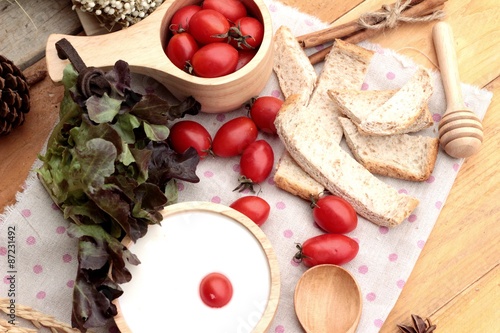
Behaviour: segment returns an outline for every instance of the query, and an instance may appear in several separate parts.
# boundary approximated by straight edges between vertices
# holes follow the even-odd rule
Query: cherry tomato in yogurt
[[[202,300],[207,306],[214,308],[220,308],[228,304],[231,299],[233,295],[233,289],[232,284],[228,278],[224,275],[220,273],[214,272],[215,273],[210,273],[204,277],[200,283],[199,288],[199,293]]]

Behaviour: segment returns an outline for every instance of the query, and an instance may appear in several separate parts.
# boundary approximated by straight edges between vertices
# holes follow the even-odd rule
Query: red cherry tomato
[[[238,51],[227,43],[212,43],[201,47],[193,56],[191,63],[193,69],[193,73],[198,76],[206,78],[212,78],[227,75],[233,73],[236,69],[238,61]]]
[[[246,16],[238,19],[230,29],[231,44],[236,47],[240,49],[254,49],[258,48],[261,44],[263,39],[264,32],[264,28],[262,23],[255,18]]]
[[[199,293],[202,300],[207,306],[215,308],[220,308],[226,305],[231,300],[233,293],[233,288],[231,283],[229,279],[224,275],[220,273],[211,273],[203,278],[199,286]]]
[[[341,234],[324,234],[310,238],[301,245],[297,245],[298,251],[293,259],[302,262],[305,266],[310,267],[322,264],[327,264],[342,265],[354,259],[359,250],[359,245],[356,241],[345,235]]]
[[[190,62],[193,56],[198,50],[198,46],[194,38],[188,33],[184,32],[175,35],[170,39],[168,43],[166,52],[168,57],[176,67],[185,70],[187,62]]]
[[[240,159],[240,173],[254,184],[264,181],[270,174],[273,168],[274,162],[274,152],[268,142],[264,140],[257,140],[249,145],[243,152]]]
[[[217,11],[224,15],[227,19],[233,22],[242,17],[247,15],[247,10],[244,4],[239,0],[204,0],[201,8],[208,9],[212,9]]]
[[[263,132],[273,134],[277,134],[277,130],[274,124],[277,114],[283,103],[283,101],[278,98],[271,96],[261,96],[254,101],[250,109],[250,116],[254,121],[259,129]]]
[[[251,61],[255,55],[256,54],[256,50],[240,50],[238,53],[238,62],[235,70],[238,70],[243,67]]]
[[[169,27],[173,34],[178,34],[176,33],[184,32],[189,30],[189,23],[192,16],[201,9],[201,6],[195,5],[189,5],[183,7],[176,11],[172,17]]]
[[[263,199],[257,196],[246,196],[238,199],[231,204],[230,207],[240,212],[248,217],[255,223],[260,226],[268,219],[270,212],[270,205]]]
[[[227,42],[227,36],[230,26],[228,20],[220,13],[211,9],[202,9],[193,15],[189,23],[189,31],[200,44],[206,44],[220,42]]]
[[[176,152],[181,154],[191,147],[195,148],[199,156],[203,158],[207,156],[210,150],[212,139],[208,131],[200,124],[194,121],[186,120],[175,123],[170,129],[168,140],[171,147]]]
[[[313,211],[313,216],[314,220],[318,225],[321,228],[325,231],[331,233],[339,233],[341,234],[353,231],[357,226],[358,217],[354,209],[349,202],[340,197],[332,195],[328,195],[323,197],[322,197],[314,204]]]
[[[256,140],[258,134],[258,130],[254,122],[249,117],[241,116],[228,121],[219,128],[214,137],[212,144],[212,152],[216,155],[222,157],[231,157],[239,155],[248,147],[248,145]]]

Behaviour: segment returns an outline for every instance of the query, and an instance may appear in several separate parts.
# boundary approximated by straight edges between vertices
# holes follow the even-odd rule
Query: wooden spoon
[[[355,332],[360,319],[362,308],[362,302],[361,293],[358,284],[349,272],[339,266],[333,265],[318,265],[306,271],[300,279],[296,287],[294,296],[295,310],[298,318],[302,326],[307,333],[350,333]]]
[[[481,122],[474,112],[466,108],[462,96],[453,36],[450,26],[444,22],[438,22],[433,28],[433,38],[441,73],[447,103],[447,107],[444,115],[439,124],[439,137],[441,146],[450,157],[463,158],[468,157],[476,153],[480,148],[483,138],[483,130]]]

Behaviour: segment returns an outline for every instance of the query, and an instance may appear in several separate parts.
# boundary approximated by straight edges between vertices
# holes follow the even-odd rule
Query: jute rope
[[[21,318],[31,322],[36,329],[21,327],[16,321],[16,325],[13,325],[2,319],[0,319],[0,332],[17,333],[31,333],[36,332],[43,327],[50,329],[54,333],[80,333],[80,330],[72,328],[68,325],[55,319],[54,317],[41,313],[36,310],[26,306],[16,304],[16,309],[15,314],[17,318]],[[9,315],[10,311],[8,307],[10,303],[9,299],[0,298],[0,310]]]
[[[7,322],[6,320],[0,319],[0,332],[11,333],[37,333],[37,330],[28,328],[21,327],[16,325],[13,325]]]
[[[359,25],[366,29],[374,29],[393,28],[397,26],[398,22],[405,22],[409,23],[422,22],[427,22],[442,19],[445,14],[443,10],[437,10],[431,14],[419,17],[406,17],[402,15],[402,12],[410,6],[411,0],[407,0],[403,2],[401,0],[397,0],[393,6],[386,4],[382,6],[382,10],[377,12],[372,12],[361,15],[358,21]]]

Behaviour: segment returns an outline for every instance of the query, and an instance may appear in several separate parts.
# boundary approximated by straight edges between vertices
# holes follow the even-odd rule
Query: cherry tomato
[[[198,50],[198,46],[194,38],[188,33],[184,32],[175,35],[170,39],[168,43],[166,52],[168,57],[176,67],[185,70],[186,66],[191,60],[193,56]]]
[[[240,50],[238,53],[238,62],[235,70],[238,70],[243,67],[251,61],[255,55],[256,54],[256,50]]]
[[[193,15],[189,23],[189,31],[200,44],[206,44],[220,42],[227,42],[227,36],[230,26],[228,20],[220,13],[211,9],[202,9]]]
[[[206,78],[212,78],[226,75],[235,72],[238,61],[238,51],[227,43],[212,43],[203,46],[193,55],[191,63],[193,69],[193,73],[198,76]]]
[[[230,207],[240,212],[248,217],[260,227],[268,218],[270,213],[270,205],[263,199],[257,196],[246,196],[238,199],[231,204]]]
[[[259,129],[263,132],[273,134],[277,134],[277,130],[274,124],[277,114],[283,103],[283,101],[278,98],[271,96],[261,96],[254,101],[250,109],[250,116],[254,121]]]
[[[242,17],[247,15],[247,10],[244,4],[239,0],[204,0],[201,8],[208,9],[212,9],[217,11],[224,15],[227,19],[233,22]]]
[[[194,121],[184,120],[176,123],[171,127],[168,139],[170,145],[173,150],[181,154],[191,147],[195,148],[199,156],[202,158],[206,157],[209,153],[212,141],[211,136],[207,130],[200,124]]]
[[[261,44],[263,39],[264,32],[264,28],[262,23],[255,18],[246,16],[238,19],[230,29],[231,44],[236,47],[240,49],[254,49],[258,48]]]
[[[293,259],[302,262],[305,266],[310,267],[322,264],[327,264],[342,265],[352,260],[357,254],[359,250],[359,245],[356,241],[345,235],[341,234],[324,234],[307,239],[302,245],[297,245],[298,251]]]
[[[347,233],[353,231],[357,226],[358,217],[354,209],[349,202],[340,197],[332,195],[329,195],[322,197],[314,204],[313,211],[313,216],[314,220],[318,225],[321,228],[325,231],[331,233]]]
[[[195,5],[189,5],[183,7],[176,11],[172,17],[169,28],[174,35],[178,33],[188,31],[189,29],[189,23],[192,16],[201,9],[201,6]]]
[[[226,305],[231,300],[233,293],[233,288],[231,283],[229,279],[224,275],[220,273],[211,273],[203,278],[199,286],[199,293],[202,300],[207,306],[215,308],[220,308]]]
[[[241,116],[228,121],[219,128],[214,137],[212,144],[212,152],[216,155],[222,157],[231,157],[239,155],[248,147],[248,145],[256,140],[258,134],[258,130],[254,122],[249,117]]]
[[[249,145],[243,152],[240,159],[240,174],[245,177],[254,184],[264,181],[270,174],[273,168],[274,162],[274,152],[268,142],[264,140],[257,140]]]

